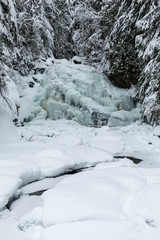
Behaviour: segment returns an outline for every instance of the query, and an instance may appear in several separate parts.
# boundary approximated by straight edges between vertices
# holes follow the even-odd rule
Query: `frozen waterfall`
[[[49,65],[41,76],[40,83],[36,90],[33,100],[31,110],[28,119],[30,120],[34,118],[49,118],[55,120],[64,118],[74,120],[84,125],[95,126],[109,125],[110,126],[126,125],[138,119],[139,115],[138,109],[134,108],[134,103],[127,90],[118,88],[112,85],[108,78],[103,74],[99,72],[94,68],[90,66],[81,64],[74,64],[73,62],[65,60],[55,60]],[[37,75],[34,75],[34,79],[36,79]]]

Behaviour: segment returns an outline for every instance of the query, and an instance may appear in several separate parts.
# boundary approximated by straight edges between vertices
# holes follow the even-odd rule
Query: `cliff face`
[[[100,70],[106,73],[114,84],[122,88],[129,88],[134,84],[136,87],[135,99],[142,104],[142,112],[141,110],[142,121],[153,124],[160,124],[160,27],[160,2],[157,0],[135,0],[129,1],[121,0],[105,0],[98,1],[90,0],[82,1],[72,0],[68,1],[62,0],[30,0],[21,2],[18,0],[0,0],[0,58],[1,66],[6,68],[18,70],[23,75],[27,75],[33,67],[36,59],[52,57],[69,59],[76,55],[84,57],[88,63],[95,66]]]

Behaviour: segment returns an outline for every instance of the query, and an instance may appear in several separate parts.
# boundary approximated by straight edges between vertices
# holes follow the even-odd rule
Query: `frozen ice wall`
[[[139,116],[138,112],[134,108],[134,104],[127,90],[114,87],[105,75],[99,72],[95,68],[81,64],[75,64],[66,60],[54,60],[54,63],[46,68],[45,72],[42,77],[40,85],[33,99],[32,110],[29,119],[30,120],[35,117],[38,118],[49,118],[55,120],[64,118],[67,119],[73,119],[81,124],[95,126],[108,125],[112,126],[121,125],[125,125],[133,121],[137,120]]]

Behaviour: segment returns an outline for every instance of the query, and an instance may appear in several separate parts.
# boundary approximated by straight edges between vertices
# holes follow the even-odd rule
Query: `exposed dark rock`
[[[133,163],[138,164],[144,160],[131,156],[114,156],[114,158],[121,159],[127,158],[128,159],[132,161]]]
[[[76,60],[74,60],[72,61],[76,64],[81,64],[81,62]]]
[[[95,127],[96,126],[106,126],[107,125],[109,116],[105,114],[97,112],[93,112],[92,115],[92,119]]]
[[[33,71],[34,69],[34,74],[39,74],[37,73],[43,74],[45,72],[45,68],[34,68]]]
[[[115,74],[117,73],[113,74],[111,74],[110,73],[109,78],[114,85],[117,86],[121,88],[130,88],[131,86],[131,82],[127,80],[124,76],[124,74],[121,75],[120,73]]]
[[[35,77],[32,76],[33,80],[37,83],[39,83],[39,80]]]
[[[30,88],[33,88],[35,84],[34,82],[29,82],[28,84]]]

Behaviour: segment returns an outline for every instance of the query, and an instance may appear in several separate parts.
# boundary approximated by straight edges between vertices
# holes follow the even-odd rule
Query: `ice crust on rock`
[[[30,105],[34,105],[31,109],[30,115],[28,117],[29,121],[35,117],[38,118],[49,118],[54,120],[61,119],[72,119],[84,125],[97,125],[95,126],[107,125],[109,119],[110,125],[125,125],[137,120],[139,116],[138,112],[134,111],[130,111],[134,109],[134,103],[127,90],[114,87],[105,75],[99,72],[93,67],[81,64],[75,64],[66,60],[54,60],[54,63],[48,67],[42,77],[40,87],[35,91],[35,95]],[[119,112],[116,114],[111,114],[115,112]],[[20,116],[23,115],[20,111]],[[22,104],[22,110],[23,108],[23,102]]]

